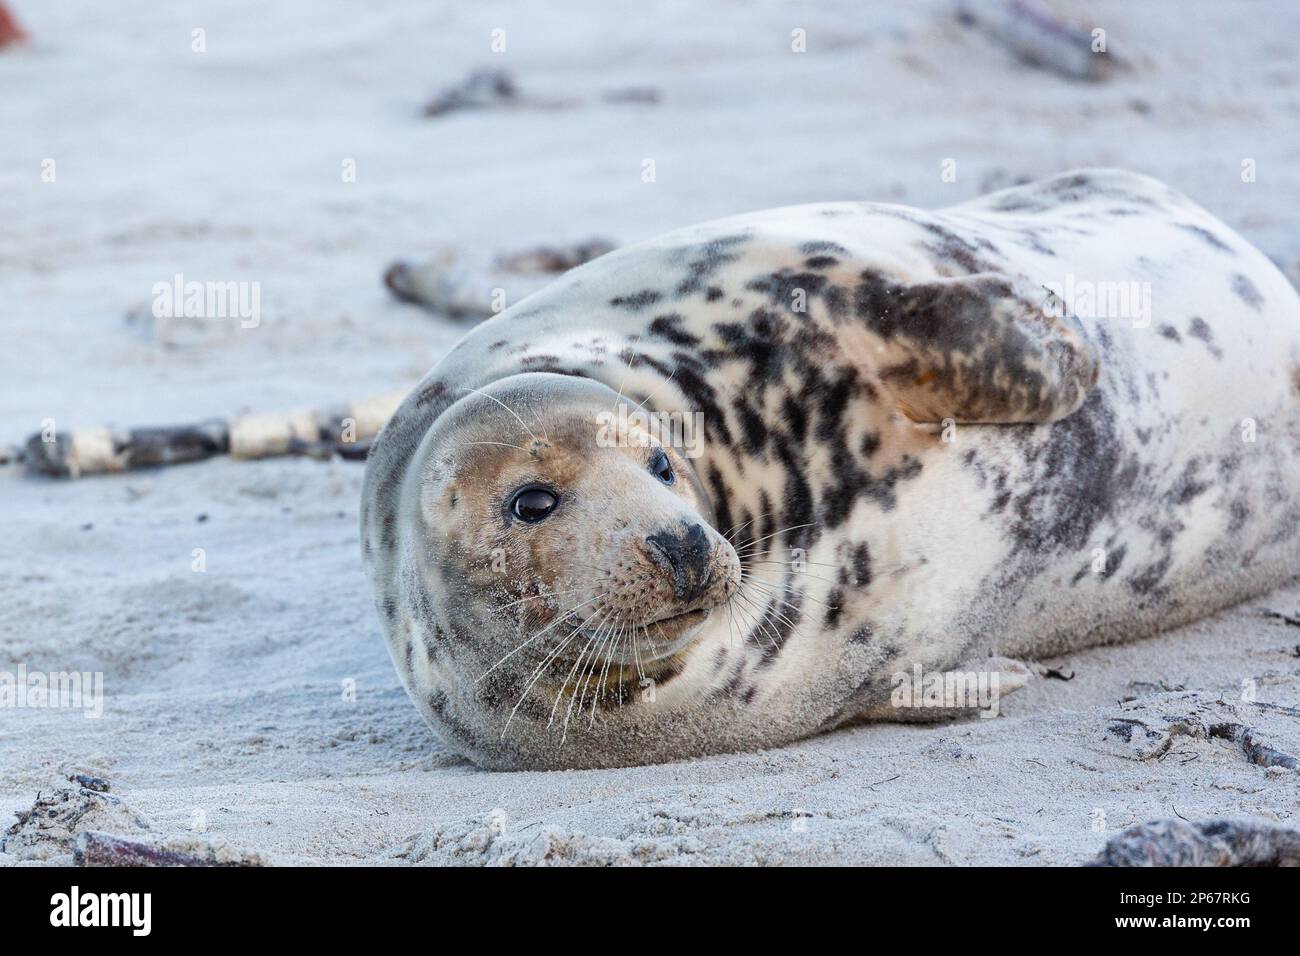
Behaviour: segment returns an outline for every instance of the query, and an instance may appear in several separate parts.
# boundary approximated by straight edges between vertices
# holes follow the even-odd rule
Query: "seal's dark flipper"
[[[914,422],[1013,423],[1052,422],[1076,411],[1098,378],[1099,357],[1077,320],[1064,309],[1063,303],[1045,288],[1034,289],[1007,276],[985,273],[906,285],[885,281],[860,287],[858,311],[877,340],[871,368],[894,397],[900,410]]]

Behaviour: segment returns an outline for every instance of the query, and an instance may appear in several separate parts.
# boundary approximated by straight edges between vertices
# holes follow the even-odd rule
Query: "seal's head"
[[[395,503],[399,540],[390,566],[375,572],[392,654],[410,692],[442,735],[481,763],[501,763],[497,747],[526,751],[560,745],[576,713],[587,730],[601,711],[643,706],[646,689],[678,673],[712,618],[715,622],[740,585],[740,562],[731,544],[713,527],[711,507],[690,459],[691,441],[673,442],[683,433],[602,384],[576,377],[537,373],[514,376],[465,393],[434,420],[406,468]]]

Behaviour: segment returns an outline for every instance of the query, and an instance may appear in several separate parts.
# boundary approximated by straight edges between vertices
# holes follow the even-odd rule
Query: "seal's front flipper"
[[[1079,323],[1049,290],[1000,274],[984,273],[904,285],[882,277],[864,282],[857,292],[857,308],[874,340],[867,356],[871,369],[894,398],[900,411],[914,422],[1003,423],[1051,422],[1069,415],[1079,407],[1099,376],[1099,358]]]
[[[980,657],[947,671],[928,671],[919,667],[893,675],[890,698],[867,708],[859,719],[896,722],[937,723],[975,717],[995,717],[999,715],[1001,698],[1027,684],[1035,674],[1022,662],[1002,657]]]

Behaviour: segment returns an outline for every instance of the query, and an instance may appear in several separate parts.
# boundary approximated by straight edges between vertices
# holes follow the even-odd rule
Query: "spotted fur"
[[[490,767],[609,766],[776,745],[879,711],[897,671],[948,668],[990,653],[1036,657],[1140,637],[1209,613],[1292,578],[1300,563],[1300,299],[1263,254],[1188,199],[1150,178],[1119,171],[1085,169],[935,212],[868,202],[778,209],[693,227],[596,259],[472,331],[425,377],[380,436],[368,464],[362,519],[363,552],[392,656],[412,697],[450,745]],[[503,443],[525,442],[528,421],[560,421],[566,400],[561,376],[663,412],[704,413],[706,446],[690,466],[698,513],[739,552],[745,573],[766,582],[773,597],[762,624],[741,625],[716,607],[689,646],[663,660],[652,701],[634,694],[601,701],[595,720],[560,736],[530,696],[503,737],[517,683],[479,680],[501,644],[527,635],[512,621],[476,615],[488,602],[482,590],[456,585],[473,559],[432,532],[424,496],[459,415],[489,421]],[[1096,316],[1078,306],[1081,287],[1148,282],[1150,315]],[[631,494],[620,509],[590,519],[591,539],[659,507]],[[510,395],[524,422],[517,424],[470,389]],[[539,560],[550,566],[589,552],[586,539]],[[519,653],[525,675],[541,654]],[[521,588],[546,568],[524,568]]]

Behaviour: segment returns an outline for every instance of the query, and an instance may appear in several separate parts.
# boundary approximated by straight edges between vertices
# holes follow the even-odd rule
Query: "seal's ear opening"
[[[868,280],[860,292],[859,306],[870,331],[879,337],[872,369],[895,400],[900,411],[915,423],[939,423],[946,419],[964,423],[1031,423],[1056,421],[1076,411],[1098,379],[1100,359],[1077,319],[1043,286],[1033,293],[1028,285],[1002,275],[985,273],[909,285]]]

